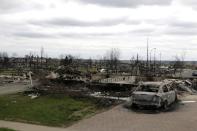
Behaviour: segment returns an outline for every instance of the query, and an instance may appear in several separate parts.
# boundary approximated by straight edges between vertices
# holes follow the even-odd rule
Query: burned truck
[[[169,105],[175,102],[177,98],[176,92],[172,86],[172,82],[143,82],[145,83],[140,83],[138,87],[136,89],[132,94],[131,97],[132,106],[148,106],[155,107],[159,108],[162,107],[165,109],[166,109],[170,106]]]

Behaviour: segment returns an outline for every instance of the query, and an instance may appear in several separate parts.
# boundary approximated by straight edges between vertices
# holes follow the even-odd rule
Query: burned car
[[[139,85],[136,89],[132,94],[131,98],[132,104],[132,106],[151,106],[159,108],[162,107],[166,109],[171,104],[175,102],[177,98],[176,92],[173,88],[172,86],[172,82],[146,82],[139,84]]]
[[[197,71],[194,71],[192,74],[192,76],[197,76]]]

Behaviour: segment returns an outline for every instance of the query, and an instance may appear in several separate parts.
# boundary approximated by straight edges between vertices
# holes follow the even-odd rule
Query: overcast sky
[[[16,52],[18,56],[22,56],[30,52],[39,53],[42,46],[44,47],[46,53],[51,57],[58,57],[62,54],[71,54],[79,56],[82,58],[98,58],[111,48],[119,48],[121,52],[121,59],[129,59],[133,56],[139,53],[141,57],[146,58],[146,41],[148,36],[149,38],[150,49],[156,48],[156,55],[158,59],[161,52],[162,54],[162,59],[169,60],[173,60],[176,55],[185,55],[185,60],[197,60],[197,0],[0,0],[0,52],[6,51],[11,55]]]

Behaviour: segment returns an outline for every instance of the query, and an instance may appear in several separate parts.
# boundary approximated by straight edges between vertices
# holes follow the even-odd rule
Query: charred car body
[[[132,104],[132,106],[151,106],[159,108],[160,107],[166,108],[171,104],[175,102],[177,98],[176,92],[173,88],[172,86],[172,82],[146,82],[139,84],[139,85],[136,89],[132,94],[131,98]]]

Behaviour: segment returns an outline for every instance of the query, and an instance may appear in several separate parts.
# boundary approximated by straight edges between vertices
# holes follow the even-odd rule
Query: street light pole
[[[160,67],[161,65],[161,61],[162,53],[160,51]]]
[[[155,57],[156,53],[156,48],[154,48],[154,77],[156,74],[156,55]]]
[[[150,51],[150,68],[151,70],[151,65],[152,61],[151,63],[152,59],[152,51],[156,49],[157,48],[152,48]]]
[[[159,71],[160,77],[162,72],[161,69],[162,62],[161,61],[162,53],[160,51],[160,64],[159,68],[160,66]]]
[[[149,69],[149,38],[147,36],[147,57],[146,70],[146,75],[148,75]]]

